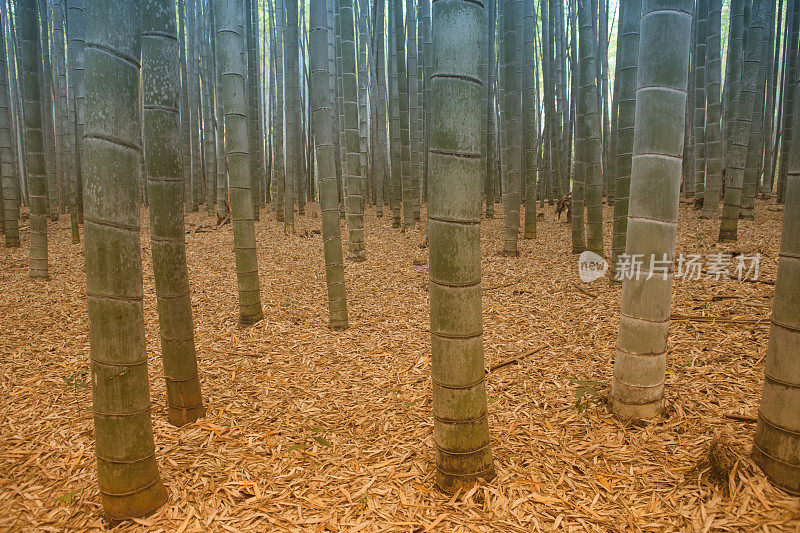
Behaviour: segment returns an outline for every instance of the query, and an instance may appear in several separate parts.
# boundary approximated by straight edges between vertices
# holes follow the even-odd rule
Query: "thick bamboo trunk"
[[[200,29],[198,33],[200,40],[201,67],[200,71],[201,77],[201,93],[203,120],[203,138],[204,144],[206,207],[208,215],[213,217],[216,211],[217,179],[217,157],[216,150],[217,146],[213,99],[214,91],[214,71],[212,65],[210,45],[210,28],[209,7],[207,3],[201,2],[203,8],[201,18]]]
[[[376,216],[383,217],[384,200],[386,196],[385,188],[390,188],[389,155],[389,148],[387,134],[388,115],[387,102],[386,64],[386,49],[384,35],[386,4],[386,0],[377,0],[376,5],[376,19],[374,25],[376,49],[375,54],[376,59],[375,66],[376,78],[375,82],[376,88],[376,107],[375,142],[372,152],[374,156],[374,176],[376,203]]]
[[[694,191],[695,205],[700,205],[704,197],[706,166],[705,156],[706,94],[706,57],[708,17],[708,0],[698,0],[696,13],[695,53],[694,75],[693,112],[692,153],[694,172]]]
[[[247,134],[245,68],[243,49],[244,39],[241,30],[244,24],[243,7],[238,0],[216,0],[214,5],[217,30],[217,57],[220,72],[219,91],[224,110],[225,130],[225,141],[230,184],[229,189],[234,240],[241,323],[247,325],[256,323],[263,317],[261,305],[251,191],[249,142]]]
[[[340,5],[341,46],[342,56],[342,85],[344,114],[345,163],[343,177],[346,183],[346,211],[349,240],[349,258],[354,261],[365,261],[363,217],[364,201],[362,193],[361,161],[360,152],[358,95],[353,5],[353,0],[341,0]]]
[[[248,105],[248,132],[250,140],[250,150],[251,156],[250,160],[253,202],[254,206],[254,219],[258,221],[260,215],[262,174],[261,155],[260,147],[262,143],[258,125],[259,107],[258,89],[259,85],[258,78],[258,54],[256,40],[258,24],[254,16],[254,9],[256,0],[247,0],[246,4],[247,66],[248,70],[247,77]]]
[[[413,221],[419,220],[420,206],[420,188],[422,155],[420,151],[421,132],[420,127],[420,114],[418,84],[418,64],[417,27],[414,4],[414,0],[406,0],[406,38],[409,120],[409,141],[410,145],[409,152],[410,156],[409,165],[409,180],[411,207],[413,214]]]
[[[310,39],[311,92],[313,115],[314,134],[320,183],[319,187],[327,287],[329,307],[330,327],[335,330],[342,330],[348,328],[348,322],[342,246],[340,232],[335,160],[337,156],[333,140],[334,132],[332,124],[334,109],[330,79],[332,75],[328,59],[328,36],[327,11],[323,2],[312,2],[310,14]]]
[[[18,183],[12,149],[12,141],[10,98],[8,83],[8,68],[6,60],[5,40],[2,29],[5,27],[7,12],[3,10],[0,15],[0,55],[0,199],[3,204],[5,247],[19,247],[19,204],[17,190]]]
[[[705,184],[703,196],[702,218],[717,218],[719,211],[719,203],[722,187],[722,144],[720,124],[721,112],[720,92],[721,84],[721,0],[708,0],[708,17],[706,49],[706,100],[705,155],[706,167]]]
[[[503,122],[505,130],[505,146],[504,161],[506,168],[502,193],[504,224],[504,254],[508,256],[517,256],[520,219],[521,167],[520,130],[521,125],[519,92],[520,88],[517,63],[521,58],[517,58],[517,8],[515,0],[504,0],[503,25],[505,43],[504,68],[504,96]]]
[[[800,36],[800,0],[789,0],[787,7],[787,16],[790,16],[785,39],[787,43],[785,53],[786,63],[785,70],[782,135],[780,155],[780,164],[778,174],[777,193],[778,203],[783,202],[785,195],[787,164],[789,157],[789,149],[794,134],[793,123],[794,103],[797,98],[796,80],[800,58],[798,51],[798,36]]]
[[[524,7],[523,20],[523,39],[522,104],[522,183],[524,187],[525,197],[524,239],[536,239],[536,214],[537,153],[536,149],[538,133],[536,126],[536,111],[538,103],[535,98],[535,86],[538,81],[535,77],[535,45],[536,15],[534,2],[526,2]]]
[[[612,407],[615,414],[622,419],[652,418],[660,414],[664,406],[664,386],[668,327],[679,200],[687,92],[692,18],[692,4],[690,0],[653,1],[645,0],[642,5],[639,46],[638,79],[626,255],[640,254],[644,261],[640,273],[635,269],[628,269],[623,282],[620,325],[612,385]]]
[[[388,26],[389,35],[387,40],[390,53],[388,61],[389,76],[388,74],[389,96],[390,154],[391,166],[389,184],[391,209],[392,213],[392,227],[400,227],[401,223],[402,187],[402,169],[401,159],[402,147],[400,125],[400,110],[399,77],[397,53],[397,35],[396,10],[394,4],[395,0],[388,0],[389,4],[388,19]]]
[[[800,198],[800,136],[794,135],[787,170],[786,192],[782,239],[772,313],[770,336],[767,351],[764,383],[753,449],[754,459],[775,484],[794,494],[800,494],[800,410],[796,409],[800,401],[800,360],[797,356],[800,339],[800,301],[796,297],[800,288]],[[793,113],[794,129],[800,127],[800,106],[796,105]]]
[[[278,221],[285,221],[285,199],[286,165],[285,137],[286,131],[284,118],[285,106],[284,45],[285,25],[284,0],[275,0],[275,26],[277,44],[275,49],[276,63],[276,91],[275,138],[275,154],[273,176],[273,207]]]
[[[732,112],[732,119],[729,125],[729,145],[726,162],[727,181],[719,237],[719,242],[735,242],[737,238],[738,222],[740,211],[749,137],[756,105],[760,64],[762,57],[762,50],[765,27],[765,0],[754,0],[751,13],[751,23],[747,36],[747,44],[741,67],[741,79],[736,85],[738,91]]]
[[[596,39],[594,35],[588,1],[579,1],[578,12],[580,37],[579,46],[579,85],[576,136],[582,139],[580,151],[576,151],[576,158],[580,158],[584,170],[586,210],[587,250],[603,256],[602,213],[602,148],[600,140],[601,126],[597,97],[597,83],[593,74],[597,69],[595,65],[596,57]]]
[[[36,0],[25,0],[17,4],[16,14],[22,60],[20,67],[25,141],[25,164],[30,206],[30,262],[29,275],[33,278],[48,278],[47,218],[48,214],[47,193],[47,179],[44,152],[45,148],[42,127],[42,107],[40,103],[40,47]]]
[[[475,37],[482,31],[483,5],[465,0],[439,0],[433,3],[433,70],[431,84],[430,186],[428,231],[430,242],[429,257],[434,436],[436,447],[437,484],[444,491],[453,492],[482,478],[487,481],[494,477],[486,402],[482,339],[480,235],[481,193],[485,168],[482,155],[481,136],[482,109],[480,68],[482,52]]]
[[[39,17],[39,31],[40,53],[39,74],[41,115],[42,119],[42,134],[44,146],[44,155],[46,175],[47,199],[48,216],[50,220],[58,221],[58,177],[56,171],[55,119],[53,109],[52,72],[50,41],[51,30],[49,26],[49,18],[46,0],[37,0]]]
[[[745,31],[744,22],[744,11],[746,0],[731,0],[729,8],[730,12],[726,71],[723,101],[723,107],[722,132],[723,136],[722,157],[722,167],[724,171],[726,192],[729,181],[733,180],[732,171],[729,164],[729,153],[732,147],[734,132],[731,127],[731,123],[735,120],[742,76],[743,40]]]
[[[182,202],[183,180],[181,164],[180,139],[178,47],[175,7],[171,0],[146,0],[143,7],[142,24],[142,83],[144,110],[144,143],[150,213],[151,247],[158,308],[162,354],[167,393],[167,401],[170,423],[180,426],[190,423],[203,416],[204,412],[197,367],[190,292],[186,256]]]
[[[487,124],[486,169],[485,187],[486,203],[486,218],[493,218],[495,210],[495,183],[497,179],[497,140],[495,120],[496,116],[497,86],[496,82],[497,58],[495,38],[496,30],[496,6],[497,0],[488,0],[488,19],[487,38],[488,74],[487,81],[488,85],[486,107]]]
[[[140,220],[137,179],[140,162],[141,118],[139,104],[139,63],[141,44],[141,13],[139,0],[112,3],[101,0],[88,0],[85,58],[86,66],[86,117],[84,147],[86,269],[95,438],[99,487],[105,512],[113,518],[127,518],[147,514],[165,502],[167,494],[159,476],[152,429],[144,325],[141,250],[139,234]]]
[[[302,157],[301,136],[299,61],[298,20],[298,0],[286,0],[285,4],[286,14],[285,39],[285,105],[286,117],[285,121],[286,133],[286,173],[284,189],[284,231],[288,234],[294,233],[295,229],[294,218],[294,204],[297,199],[296,190],[296,180],[301,168],[300,158]]]
[[[413,227],[414,223],[412,178],[411,169],[411,150],[409,96],[409,74],[406,61],[406,45],[403,12],[403,0],[390,0],[393,4],[395,31],[394,35],[395,47],[395,61],[397,72],[395,79],[398,91],[399,133],[400,159],[398,168],[402,193],[402,201],[403,225],[407,227]]]
[[[612,256],[610,281],[615,282],[623,281],[618,275],[619,257],[624,253],[626,248],[632,160],[634,142],[637,78],[639,50],[639,28],[642,0],[633,0],[623,6],[620,32],[621,48],[617,53],[616,59],[618,63],[619,81],[618,121],[617,130],[618,173],[615,182],[615,199],[613,216]]]

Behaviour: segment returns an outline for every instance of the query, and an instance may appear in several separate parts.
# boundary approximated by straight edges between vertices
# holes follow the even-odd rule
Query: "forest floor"
[[[486,367],[541,349],[488,375],[489,418],[497,478],[464,493],[448,497],[434,488],[427,266],[424,225],[402,233],[370,209],[365,219],[367,262],[345,264],[351,329],[339,333],[328,330],[322,251],[317,203],[296,220],[296,235],[286,236],[273,214],[265,210],[256,226],[264,320],[250,328],[239,327],[231,227],[218,229],[203,212],[187,216],[187,242],[197,348],[207,417],[179,429],[166,423],[165,396],[146,212],[143,216],[144,305],[157,456],[170,500],[152,516],[118,524],[118,529],[187,530],[366,531],[711,530],[800,529],[800,502],[771,486],[749,457],[762,382],[783,210],[772,202],[758,201],[755,222],[742,221],[737,245],[716,245],[718,221],[703,220],[687,205],[682,205],[677,252],[705,255],[736,251],[762,254],[760,283],[708,279],[675,281],[669,345],[666,416],[645,425],[624,425],[609,414],[604,404],[612,373],[621,291],[603,279],[584,285],[577,276],[577,258],[570,251],[570,227],[547,207],[535,240],[520,240],[520,258],[502,257],[502,216],[483,222],[483,314]],[[89,342],[82,246],[72,246],[67,216],[49,227],[50,281],[35,281],[28,278],[28,230],[22,231],[22,248],[0,251],[0,530],[83,530],[107,528],[96,483],[88,363]],[[605,206],[606,250],[610,255],[611,207]],[[707,460],[713,443],[723,452]]]

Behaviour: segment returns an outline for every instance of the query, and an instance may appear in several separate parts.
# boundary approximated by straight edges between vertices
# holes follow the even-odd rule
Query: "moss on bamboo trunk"
[[[116,519],[144,515],[160,506],[167,496],[159,476],[152,430],[142,300],[142,270],[139,234],[140,221],[137,178],[140,161],[141,118],[139,104],[139,63],[141,40],[140,1],[112,3],[101,0],[90,0],[87,4],[86,61],[86,123],[84,145],[86,271],[95,436],[99,487],[106,513]]]
[[[225,137],[230,185],[229,189],[234,240],[241,323],[247,325],[260,321],[263,316],[261,307],[251,187],[246,114],[245,71],[243,52],[244,41],[240,30],[244,25],[243,7],[238,0],[216,0],[214,6],[217,29],[217,57],[220,72],[219,93],[224,107]]]
[[[664,271],[654,270],[653,259],[671,265],[674,258],[679,201],[687,94],[689,53],[693,6],[689,0],[643,0],[642,5],[638,67],[638,79],[626,254],[631,257],[638,253],[645,263],[639,275],[635,270],[627,272],[622,289],[621,315],[612,386],[612,406],[615,414],[622,419],[652,418],[663,410],[667,335],[673,272],[670,266]]]
[[[150,215],[151,245],[159,318],[161,343],[170,423],[180,426],[190,423],[203,416],[204,412],[197,367],[193,328],[189,280],[187,270],[182,202],[183,180],[181,163],[180,138],[178,48],[175,17],[175,7],[171,0],[144,0],[142,20],[142,83],[144,110],[145,151]]]
[[[481,195],[485,168],[481,143],[482,108],[480,67],[481,53],[477,36],[482,30],[483,5],[465,0],[439,0],[433,3],[434,52],[431,84],[430,181],[428,221],[430,277],[434,438],[436,445],[437,485],[446,492],[453,492],[482,478],[488,480],[494,477],[486,404],[482,339],[480,239]]]

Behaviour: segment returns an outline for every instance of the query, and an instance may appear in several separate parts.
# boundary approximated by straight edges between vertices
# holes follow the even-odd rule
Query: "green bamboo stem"
[[[480,68],[482,51],[475,36],[482,32],[483,5],[465,0],[438,0],[433,3],[433,69],[431,79],[430,183],[428,216],[430,297],[434,431],[436,454],[437,484],[444,491],[453,492],[482,478],[487,481],[494,477],[487,413],[482,340],[480,235],[481,197],[485,168],[481,138],[482,107]]]
[[[261,169],[260,133],[258,125],[259,121],[258,76],[258,54],[256,37],[257,33],[257,22],[254,17],[254,5],[258,0],[246,0],[246,22],[247,64],[248,134],[250,141],[250,150],[251,156],[250,160],[254,216],[254,220],[259,220],[261,199],[261,184],[263,179]]]
[[[589,0],[578,0],[579,35],[579,85],[576,135],[582,139],[580,151],[576,151],[576,157],[580,158],[583,168],[585,182],[587,249],[603,257],[602,210],[602,189],[603,183],[602,168],[602,149],[600,141],[601,128],[597,97],[597,82],[595,76],[596,47]]]
[[[692,152],[694,172],[694,194],[696,205],[703,200],[705,187],[706,163],[705,159],[706,93],[706,57],[708,18],[708,0],[698,0],[696,12],[695,58],[694,75],[694,97],[692,147]]]
[[[495,37],[496,32],[497,0],[488,0],[488,33],[486,41],[488,60],[488,65],[486,113],[487,120],[486,173],[485,183],[486,209],[486,218],[494,218],[495,206],[495,183],[497,179],[497,160],[496,109],[495,105],[497,100],[496,81],[497,59]]]
[[[408,93],[410,158],[409,163],[409,183],[411,198],[411,207],[414,221],[419,220],[421,192],[420,188],[422,156],[420,149],[421,139],[421,123],[418,84],[418,60],[417,29],[414,0],[406,0],[406,37]]]
[[[643,419],[655,417],[663,411],[667,340],[673,272],[671,266],[666,266],[666,272],[656,269],[653,260],[664,261],[671,265],[674,258],[681,177],[693,5],[690,0],[643,0],[641,13],[634,136],[626,249],[626,254],[644,262],[639,275],[634,269],[627,271],[622,290],[621,314],[612,385],[612,408],[617,417],[624,419]]]
[[[800,411],[796,408],[800,401],[800,360],[797,356],[796,348],[800,339],[800,301],[796,297],[800,288],[800,242],[797,238],[800,228],[800,135],[793,135],[787,165],[786,191],[782,241],[779,257],[777,278],[772,312],[770,336],[766,356],[765,377],[753,448],[753,457],[773,483],[794,494],[800,494]],[[800,127],[800,99],[794,102],[793,129]]]
[[[357,81],[358,85],[359,141],[359,163],[362,197],[362,205],[360,209],[362,213],[362,226],[363,224],[363,213],[365,208],[366,200],[372,197],[368,194],[369,188],[368,173],[370,169],[368,161],[368,144],[367,140],[368,122],[367,97],[367,83],[368,79],[367,72],[367,44],[368,38],[367,33],[367,20],[368,0],[359,0],[354,5],[358,7],[357,19],[358,23],[358,30],[357,34],[358,40],[357,62],[358,70]]]
[[[762,50],[765,28],[765,0],[754,0],[751,10],[751,23],[747,36],[747,43],[741,68],[741,80],[736,84],[738,95],[733,103],[732,120],[728,126],[729,134],[728,152],[726,156],[727,178],[725,198],[719,235],[719,242],[736,242],[749,139],[759,82],[758,72],[762,57]]]
[[[519,235],[521,179],[520,114],[519,91],[520,87],[517,64],[521,58],[517,58],[517,8],[515,0],[504,0],[503,24],[505,46],[504,63],[504,93],[503,123],[505,131],[505,144],[504,163],[507,169],[504,176],[503,193],[504,240],[503,253],[507,256],[518,256],[517,244]]]
[[[537,153],[536,149],[538,133],[536,126],[536,116],[537,102],[535,96],[535,84],[539,81],[534,79],[536,15],[534,2],[525,2],[523,21],[524,34],[523,59],[524,66],[523,73],[522,107],[523,163],[522,171],[525,196],[524,239],[536,239],[536,215]]]
[[[374,159],[374,176],[376,203],[376,216],[383,217],[383,208],[386,191],[390,188],[389,157],[389,147],[387,139],[387,124],[388,120],[386,70],[386,51],[384,35],[386,0],[377,0],[376,5],[376,18],[374,27],[376,48],[375,54],[376,90],[377,101],[376,106],[375,142],[373,147]]]
[[[213,102],[214,88],[214,72],[211,58],[209,16],[209,7],[207,3],[201,1],[202,9],[202,14],[200,18],[200,29],[198,33],[200,40],[201,67],[200,71],[201,77],[201,95],[203,119],[203,130],[205,173],[206,207],[208,215],[213,217],[216,211],[217,179],[217,156],[216,152],[217,144]]]
[[[388,80],[389,96],[390,156],[391,164],[389,184],[390,194],[390,203],[392,214],[392,227],[400,227],[401,221],[402,185],[401,159],[402,147],[400,127],[400,102],[398,72],[396,10],[393,5],[396,0],[389,0],[388,17],[388,45],[389,49],[388,68],[389,72]]]
[[[702,211],[701,218],[716,218],[719,213],[719,202],[722,185],[722,148],[720,122],[721,114],[720,90],[721,84],[721,50],[720,45],[721,23],[721,0],[708,0],[708,19],[706,49],[706,107],[705,150],[706,172]]]
[[[274,51],[276,58],[276,81],[277,87],[276,91],[275,136],[275,155],[272,181],[273,185],[273,207],[278,221],[285,221],[285,196],[286,174],[285,139],[286,130],[284,120],[285,95],[284,58],[284,33],[285,27],[284,0],[275,0],[276,47]]]
[[[85,253],[95,436],[99,488],[105,513],[114,518],[127,518],[147,514],[162,505],[168,496],[159,476],[152,430],[142,299],[142,269],[139,234],[140,222],[137,175],[140,162],[141,118],[139,104],[139,61],[141,45],[141,13],[139,0],[113,3],[102,0],[88,0],[85,57],[86,118],[84,139],[85,217]]]
[[[329,322],[331,329],[338,330],[348,329],[348,321],[342,247],[340,232],[335,160],[337,156],[333,140],[334,132],[332,124],[334,108],[330,79],[332,75],[328,58],[328,38],[327,11],[323,2],[312,2],[310,14],[310,44],[311,92],[313,115],[314,139],[317,157],[317,167],[320,179],[319,192],[320,205],[322,216],[322,227],[329,308]]]
[[[0,35],[0,181],[0,189],[3,206],[5,242],[5,247],[19,247],[19,205],[17,191],[17,179],[12,150],[12,141],[10,99],[8,83],[8,68],[6,57],[5,39],[2,31]],[[5,26],[6,11],[1,11],[0,16],[0,32]]]
[[[353,0],[340,0],[341,53],[342,74],[341,79],[343,97],[344,123],[345,164],[342,176],[346,183],[346,212],[349,240],[349,258],[354,261],[365,261],[363,215],[364,204],[362,189],[358,104]]]
[[[285,122],[286,134],[286,148],[284,194],[284,232],[291,235],[295,231],[294,214],[294,204],[297,199],[296,182],[300,167],[301,148],[300,113],[300,105],[298,19],[298,0],[285,0],[286,15],[285,36],[285,104],[286,118]]]
[[[218,87],[224,110],[225,142],[230,183],[229,187],[240,310],[240,322],[245,325],[253,324],[261,320],[263,316],[261,305],[251,191],[249,142],[247,135],[245,69],[243,50],[244,40],[241,32],[244,22],[243,7],[238,0],[215,0],[214,8],[217,31],[216,51],[220,74]]]
[[[167,401],[170,423],[180,426],[193,422],[205,414],[198,375],[192,317],[192,310],[186,256],[182,202],[183,184],[180,144],[179,86],[180,74],[178,67],[179,44],[176,25],[175,6],[171,0],[145,0],[143,4],[142,25],[142,81],[147,182],[150,213],[151,246],[159,319],[162,354],[167,393]]]
[[[632,157],[634,141],[634,120],[636,109],[636,98],[639,46],[639,25],[641,14],[641,0],[633,0],[623,6],[620,33],[621,48],[617,54],[619,86],[617,138],[617,174],[615,182],[615,200],[613,214],[612,256],[610,281],[613,283],[621,282],[617,269],[620,255],[624,253],[626,247],[629,203]]]
[[[21,67],[25,148],[25,165],[30,206],[30,262],[29,275],[33,278],[48,278],[47,218],[48,214],[47,195],[47,180],[44,151],[45,149],[42,128],[42,108],[40,104],[40,87],[39,83],[40,51],[36,0],[25,0],[18,3],[16,13],[22,59]]]
[[[73,161],[75,170],[73,180],[75,191],[75,204],[77,220],[77,224],[83,225],[83,186],[84,180],[82,175],[83,145],[83,138],[85,121],[84,114],[85,103],[84,64],[84,47],[86,27],[85,0],[68,0],[68,26],[70,63],[71,67],[70,73],[71,77],[70,86],[74,87],[70,104],[74,115],[73,125],[74,131]],[[73,243],[77,242],[73,235]]]
[[[397,73],[396,81],[398,86],[399,104],[400,159],[400,165],[399,169],[402,188],[403,223],[405,227],[414,227],[413,204],[413,195],[411,167],[410,115],[409,104],[409,75],[406,60],[406,46],[403,11],[403,0],[391,0],[394,6],[395,42]]]
[[[39,69],[40,99],[42,123],[42,132],[44,147],[44,154],[46,177],[48,219],[58,221],[58,177],[56,173],[56,164],[55,129],[53,108],[52,69],[50,42],[49,37],[51,33],[49,28],[47,2],[43,0],[37,0],[39,17],[39,31],[40,55]]]

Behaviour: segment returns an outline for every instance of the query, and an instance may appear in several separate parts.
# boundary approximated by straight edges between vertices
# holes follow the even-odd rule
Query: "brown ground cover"
[[[702,220],[688,205],[682,205],[678,250],[685,253],[758,252],[763,256],[759,284],[712,280],[676,281],[668,358],[667,415],[653,423],[633,426],[616,421],[605,409],[618,324],[620,288],[601,280],[585,285],[578,278],[568,225],[547,208],[536,240],[520,242],[520,258],[501,257],[502,218],[483,223],[483,310],[487,367],[542,349],[490,373],[487,380],[491,433],[498,478],[452,497],[434,488],[426,250],[423,226],[401,233],[371,211],[365,218],[367,262],[346,265],[351,328],[342,333],[328,331],[321,237],[316,203],[297,222],[297,235],[288,236],[267,210],[256,227],[265,320],[251,328],[239,328],[231,226],[216,230],[204,213],[188,215],[188,256],[201,377],[209,415],[180,430],[167,424],[146,212],[143,216],[144,303],[157,455],[170,501],[152,516],[123,523],[118,528],[162,530],[389,531],[455,531],[612,530],[727,530],[800,527],[799,500],[773,488],[748,458],[759,401],[780,238],[781,210],[773,202],[758,202],[755,222],[741,222],[739,244],[716,245],[718,222]],[[67,217],[50,225],[50,282],[28,279],[28,231],[22,231],[23,247],[0,253],[0,530],[83,530],[106,527],[96,488],[88,365],[88,332],[82,247],[71,244]],[[606,206],[606,235],[610,234],[611,210]]]

